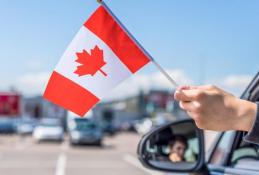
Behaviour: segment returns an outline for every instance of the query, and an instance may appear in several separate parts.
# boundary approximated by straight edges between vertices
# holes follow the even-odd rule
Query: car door
[[[220,175],[224,174],[231,175],[255,175],[259,174],[259,145],[248,143],[243,141],[243,137],[245,133],[238,131],[228,131],[221,133],[214,147],[209,154],[207,161],[210,174],[215,175]],[[259,72],[251,82],[248,87],[242,95],[241,98],[247,100],[255,102],[255,101],[259,101]]]

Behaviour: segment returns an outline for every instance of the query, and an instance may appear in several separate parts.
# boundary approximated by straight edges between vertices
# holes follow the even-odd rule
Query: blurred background
[[[64,0],[53,1],[49,0],[41,1],[0,0],[0,7],[0,81],[0,175],[28,175],[32,174],[43,175],[51,175],[112,174],[164,174],[148,170],[141,166],[135,153],[139,138],[153,128],[162,125],[170,121],[188,117],[179,107],[178,103],[174,101],[172,95],[175,89],[159,71],[150,63],[132,77],[126,80],[90,111],[85,118],[81,118],[43,99],[42,94],[51,73],[62,54],[82,24],[99,5],[95,0],[80,0],[74,1]],[[255,0],[247,1],[188,1],[162,0],[158,1],[138,0],[121,1],[117,0],[105,0],[107,4],[128,29],[172,77],[181,85],[215,84],[239,97],[259,69],[258,59],[259,55],[259,17],[258,8],[259,2]],[[206,132],[206,149],[208,150],[216,133]]]

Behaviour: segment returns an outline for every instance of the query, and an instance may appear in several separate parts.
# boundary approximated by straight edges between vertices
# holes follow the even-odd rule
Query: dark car
[[[16,119],[10,118],[8,118],[0,117],[0,133],[15,133],[16,131],[16,123],[17,123]]]
[[[116,132],[116,130],[113,124],[113,123],[108,122],[104,121],[103,120],[101,127],[103,132],[108,135],[113,136]]]
[[[73,117],[75,118],[70,119],[68,124],[69,126],[69,140],[71,145],[82,144],[87,144],[102,145],[103,134],[101,128],[98,124],[94,119],[83,118],[77,117]]]
[[[138,155],[139,159],[144,166],[148,168],[167,172],[176,173],[201,174],[224,175],[222,174],[235,175],[254,175],[259,174],[259,145],[243,141],[244,132],[238,131],[228,131],[220,133],[209,151],[205,152],[205,146],[203,130],[198,129],[192,119],[185,119],[169,123],[153,130],[144,136],[141,140],[138,147]],[[259,72],[249,85],[241,97],[243,99],[251,101],[259,101]],[[181,147],[183,151],[179,151]]]
[[[103,111],[103,113],[101,123],[101,127],[103,132],[107,135],[113,136],[116,132],[116,130],[114,124],[114,114],[112,110],[107,109]]]

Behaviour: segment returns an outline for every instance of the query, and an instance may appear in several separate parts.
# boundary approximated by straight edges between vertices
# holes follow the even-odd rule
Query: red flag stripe
[[[82,116],[96,104],[99,100],[97,97],[90,92],[75,83],[67,78],[58,73],[54,71],[52,74],[45,91],[44,96],[44,97],[52,102],[65,108],[81,116]]]
[[[136,44],[120,26],[107,11],[103,6],[100,6],[83,25],[86,27],[92,32],[105,42],[118,57],[128,68],[132,73],[134,73],[150,61],[148,57],[142,52]]]

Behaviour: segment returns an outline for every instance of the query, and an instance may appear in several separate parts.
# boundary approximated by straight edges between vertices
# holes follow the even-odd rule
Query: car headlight
[[[38,138],[42,136],[43,134],[43,132],[39,130],[35,130],[33,133],[33,136],[36,138]]]
[[[63,133],[63,129],[59,128],[59,130],[58,128],[56,132],[58,135],[62,135]]]
[[[72,138],[79,139],[80,137],[80,132],[76,131],[72,131],[71,134]]]

